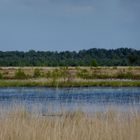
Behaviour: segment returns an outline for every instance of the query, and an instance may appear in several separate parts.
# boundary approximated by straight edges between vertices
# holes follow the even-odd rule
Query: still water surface
[[[101,111],[105,111],[109,108],[115,108],[118,110],[127,111],[131,111],[132,108],[138,110],[140,110],[140,88],[132,87],[115,88],[107,87],[93,87],[89,88],[0,88],[0,107],[3,108],[7,108],[7,109],[13,106],[23,106],[27,109],[31,111],[36,112],[43,114],[50,111],[51,109],[51,112],[70,111],[82,110],[82,111],[90,113],[91,112]]]

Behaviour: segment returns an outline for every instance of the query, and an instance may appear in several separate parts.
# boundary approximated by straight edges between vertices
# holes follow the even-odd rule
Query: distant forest
[[[110,50],[104,49],[100,49],[94,48],[92,49],[85,50],[81,50],[78,52],[72,51],[56,52],[58,51],[53,52],[47,51],[37,51],[31,50],[27,52],[11,51],[4,52],[0,51],[0,66],[129,66],[131,65],[136,66],[140,66],[140,50],[136,50],[127,48],[111,49]]]

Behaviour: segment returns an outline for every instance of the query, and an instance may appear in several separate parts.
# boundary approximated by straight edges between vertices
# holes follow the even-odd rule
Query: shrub
[[[15,78],[18,79],[26,79],[27,77],[23,70],[22,69],[18,69],[15,73]]]
[[[130,72],[126,72],[128,73],[118,73],[118,76],[117,74],[116,78],[125,79],[139,79],[139,75],[135,75]]]
[[[92,76],[87,69],[82,69],[77,72],[77,77],[85,79],[91,79]]]
[[[58,69],[53,69],[55,70],[49,71],[46,73],[47,78],[58,79],[58,78],[62,78],[63,77],[63,73],[62,70]]]
[[[2,73],[0,73],[0,79],[4,78],[3,77]]]
[[[118,67],[117,66],[113,66],[113,69],[117,69]]]
[[[33,77],[36,78],[41,76],[41,74],[40,69],[35,69],[34,72]]]
[[[45,77],[50,78],[51,78],[51,71],[48,71],[45,75]]]

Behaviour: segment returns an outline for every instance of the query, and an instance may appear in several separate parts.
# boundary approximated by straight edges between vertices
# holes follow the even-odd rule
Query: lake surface
[[[107,87],[91,87],[89,88],[0,88],[0,108],[5,108],[9,109],[13,107],[23,106],[27,109],[33,112],[36,112],[42,114],[46,113],[50,111],[56,113],[56,112],[67,111],[75,111],[80,109],[82,111],[90,113],[91,112],[105,111],[109,108],[116,108],[117,110],[126,111],[131,111],[131,109],[135,109],[139,111],[140,111],[140,88],[132,87],[115,88]]]

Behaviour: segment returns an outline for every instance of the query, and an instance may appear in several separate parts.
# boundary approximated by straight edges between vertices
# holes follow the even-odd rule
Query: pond
[[[133,109],[140,110],[140,88],[138,87],[123,87],[119,88],[107,87],[101,87],[79,88],[29,88],[23,87],[21,88],[0,88],[0,108],[5,108],[9,109],[13,107],[25,106],[24,107],[28,110],[42,114],[44,114],[50,111],[53,112],[69,111],[73,111],[80,110],[88,113],[101,111],[105,111],[109,108],[116,108],[117,110],[126,111],[131,111],[131,109]]]

